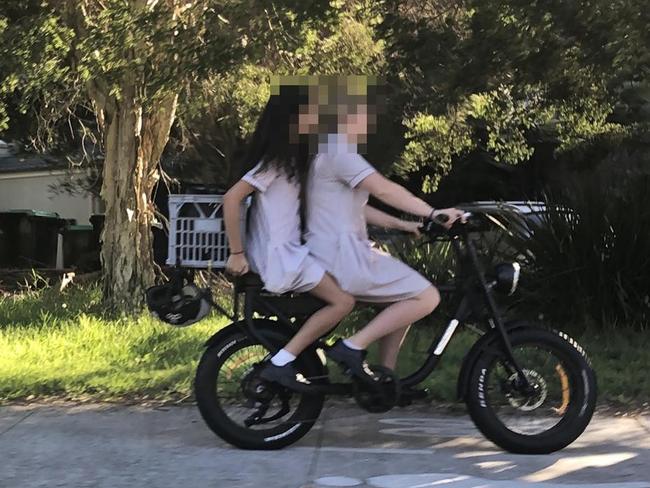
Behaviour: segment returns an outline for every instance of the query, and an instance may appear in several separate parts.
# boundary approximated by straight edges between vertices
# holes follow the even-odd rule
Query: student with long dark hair
[[[308,292],[324,301],[326,305],[309,318],[286,346],[273,356],[259,374],[268,381],[274,381],[294,390],[303,390],[310,384],[294,367],[293,360],[308,346],[330,330],[352,310],[355,304],[354,298],[341,290],[333,278],[310,256],[308,248],[301,243],[300,195],[301,185],[306,179],[313,156],[309,152],[309,135],[316,129],[318,116],[310,110],[308,86],[280,85],[270,98],[257,124],[246,159],[249,170],[224,196],[224,220],[231,253],[225,268],[234,275],[242,275],[252,270],[261,276],[267,290],[275,293],[296,292]],[[242,202],[254,192],[245,247],[240,232],[240,214]]]

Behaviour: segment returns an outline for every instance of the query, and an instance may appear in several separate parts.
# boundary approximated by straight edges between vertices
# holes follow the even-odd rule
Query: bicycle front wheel
[[[470,416],[479,430],[490,440],[507,451],[526,454],[546,454],[562,449],[579,437],[590,422],[596,403],[596,377],[585,353],[575,341],[562,333],[544,329],[531,327],[511,331],[509,335],[515,358],[522,369],[529,383],[529,389],[518,388],[518,376],[504,359],[498,348],[486,348],[478,358],[471,372],[466,401]]]

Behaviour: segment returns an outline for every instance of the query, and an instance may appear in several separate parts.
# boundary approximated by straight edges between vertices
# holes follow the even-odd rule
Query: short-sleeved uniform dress
[[[299,206],[299,190],[297,185],[289,181],[287,177],[271,166],[261,171],[261,162],[242,178],[257,190],[250,210],[249,223],[246,239],[246,255],[252,270],[260,275],[267,290],[274,293],[297,292],[307,292],[316,286],[323,278],[325,271],[309,254],[309,248],[301,244],[301,236]]]
[[[371,302],[393,302],[415,297],[432,285],[427,279],[402,262],[375,248],[373,242],[368,239],[367,226],[364,213],[369,193],[356,187],[366,178],[376,171],[362,156],[356,153],[356,148],[347,144],[339,137],[333,137],[327,144],[319,145],[319,153],[315,158],[311,169],[307,197],[307,226],[306,241],[311,253],[321,266],[337,280],[341,288],[360,301]]]

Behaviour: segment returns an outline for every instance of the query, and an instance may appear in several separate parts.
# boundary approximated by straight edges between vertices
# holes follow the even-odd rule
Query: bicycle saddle
[[[246,274],[241,276],[231,277],[236,289],[239,290],[254,288],[262,289],[264,287],[264,283],[259,275],[255,273],[250,272]]]

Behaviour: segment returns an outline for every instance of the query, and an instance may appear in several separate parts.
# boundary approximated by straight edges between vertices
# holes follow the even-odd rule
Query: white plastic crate
[[[184,194],[180,195],[169,195],[169,240],[167,264],[195,268],[224,268],[229,254],[228,244],[223,223],[222,207],[223,195],[206,195]],[[242,239],[244,235],[245,223],[245,206],[241,213]]]

